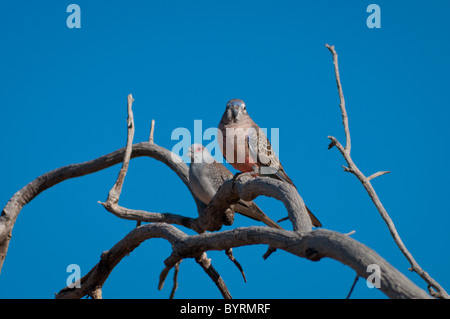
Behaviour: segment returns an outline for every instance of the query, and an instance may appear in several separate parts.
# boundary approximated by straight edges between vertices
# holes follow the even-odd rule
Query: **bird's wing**
[[[215,161],[210,165],[214,165],[214,169],[212,171],[215,176],[212,176],[218,180],[216,181],[221,181],[220,185],[227,180],[231,179],[233,176],[233,175],[224,165],[220,163]]]
[[[309,216],[312,222],[312,225],[315,227],[322,227],[322,224],[321,223],[316,217],[310,210],[305,204],[305,206],[306,208]]]
[[[282,166],[267,137],[262,130],[255,124],[252,128],[248,130],[247,139],[248,146],[251,157],[256,160],[260,168],[260,175],[272,175],[277,178],[290,184],[295,186],[293,182],[285,172]]]

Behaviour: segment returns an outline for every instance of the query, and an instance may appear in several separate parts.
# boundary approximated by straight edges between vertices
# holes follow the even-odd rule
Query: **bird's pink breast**
[[[246,162],[244,163],[230,163],[235,169],[241,172],[252,172],[253,170],[253,166],[258,166],[258,165],[254,163],[250,163]]]
[[[247,133],[246,129],[239,127],[237,123],[230,123],[226,128],[219,126],[219,139],[218,137],[219,146],[227,162],[237,170],[241,172],[252,172],[255,165],[259,167],[257,163],[257,159],[252,158],[250,154],[249,149],[247,142]],[[232,133],[231,135],[226,133]]]

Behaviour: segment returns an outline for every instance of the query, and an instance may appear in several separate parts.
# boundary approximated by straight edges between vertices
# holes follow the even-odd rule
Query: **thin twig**
[[[337,54],[333,46],[324,45],[329,49],[333,56],[336,80],[338,88],[341,103],[340,104],[343,120],[344,129],[346,136],[346,141],[347,145],[344,148],[335,137],[329,136],[328,137],[331,141],[329,149],[336,146],[343,156],[349,167],[344,166],[344,170],[353,173],[360,181],[375,205],[378,211],[388,227],[392,237],[399,248],[411,265],[410,270],[418,273],[421,278],[436,290],[436,295],[440,298],[450,299],[448,294],[434,279],[430,277],[428,273],[423,270],[415,260],[402,241],[391,218],[382,204],[370,181],[372,179],[387,173],[387,171],[379,172],[372,175],[368,178],[362,173],[354,163],[350,155],[350,146],[351,141],[347,115],[339,74],[339,70],[337,60]]]
[[[158,286],[158,290],[162,290],[164,286],[165,280],[168,274],[168,273],[172,267],[168,267],[166,266],[161,272],[159,278]]]
[[[122,167],[117,178],[116,182],[113,187],[109,192],[107,201],[117,205],[121,193],[124,180],[127,172],[132,151],[133,140],[135,128],[134,127],[134,122],[132,109],[132,105],[134,100],[130,93],[127,98],[127,108],[128,112],[127,125],[128,128],[127,133],[127,139],[126,148],[123,161]]]
[[[174,268],[173,286],[169,299],[173,299],[176,291],[178,287],[178,280],[179,266],[182,260],[176,264]]]
[[[151,143],[155,142],[154,141],[154,130],[155,120],[153,119],[152,118],[151,125],[149,139],[148,141]]]
[[[236,259],[233,254],[232,249],[233,248],[229,248],[225,250],[225,252],[228,257],[236,266],[239,269],[244,280],[244,282],[247,282],[245,275],[245,274],[242,267],[238,261]]]
[[[344,235],[351,236],[352,235],[357,231],[353,230],[349,232]]]
[[[347,299],[349,299],[352,293],[357,282],[359,278],[359,276],[357,273],[356,276],[349,292],[346,298]]]
[[[188,228],[200,233],[204,231],[203,228],[200,227],[198,218],[193,218],[177,214],[169,213],[164,213],[150,212],[141,210],[137,210],[125,208],[116,204],[98,202],[104,206],[108,211],[112,213],[116,216],[123,219],[130,220],[136,220],[138,225],[136,227],[140,226],[141,222],[162,222],[180,225]]]
[[[338,56],[334,48],[334,46],[329,46],[327,43],[326,46],[329,49],[333,56],[334,67],[335,69],[336,81],[339,94],[340,102],[340,106],[342,115],[346,138],[346,144],[345,148],[348,153],[350,153],[351,149],[351,145],[350,132],[348,122],[348,118],[345,106],[345,101],[342,87],[339,73],[338,60]]]
[[[164,262],[165,266],[166,266],[161,272],[159,277],[158,290],[162,290],[165,282],[165,280],[170,270],[174,267],[180,262],[181,262],[182,258],[176,254],[172,253]]]
[[[263,257],[264,261],[265,260],[273,254],[271,253],[274,253],[277,249],[273,247],[269,246],[267,250],[262,257]]]
[[[213,281],[216,285],[221,293],[224,299],[232,299],[232,297],[225,283],[220,275],[217,271],[212,265],[211,263],[211,259],[207,258],[207,256],[205,252],[203,252],[199,257],[195,258],[196,261],[201,267],[208,275]]]
[[[376,173],[375,173],[368,177],[367,176],[367,180],[369,180],[369,181],[375,178],[383,175],[386,174],[390,173],[390,171],[380,171]]]

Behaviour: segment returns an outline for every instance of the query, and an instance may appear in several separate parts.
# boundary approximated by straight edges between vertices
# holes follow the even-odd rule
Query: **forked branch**
[[[172,225],[163,223],[152,223],[135,228],[113,247],[102,255],[100,262],[86,275],[81,279],[81,288],[76,289],[64,288],[57,294],[56,298],[80,298],[95,288],[101,287],[109,274],[122,258],[139,246],[143,241],[153,238],[164,238],[173,245],[173,255],[177,257],[165,262],[166,266],[173,263],[171,268],[177,264],[179,260],[187,258],[194,258],[199,262],[205,261],[201,266],[206,268],[210,266],[204,252],[214,250],[218,251],[242,246],[259,244],[268,245],[284,250],[294,255],[314,261],[327,257],[338,261],[354,269],[360,277],[367,278],[371,273],[366,271],[369,264],[378,264],[384,277],[380,288],[389,298],[429,298],[428,293],[418,287],[371,249],[348,236],[337,232],[322,229],[303,233],[257,226],[238,228],[233,230],[195,235],[189,236]],[[207,274],[215,278],[216,285],[221,285],[223,281],[218,274],[212,271]]]
[[[106,203],[101,203],[106,209],[117,216],[121,216],[124,212],[128,212],[128,210],[118,205],[118,203],[123,185],[128,169],[132,151],[134,132],[135,131],[132,107],[133,100],[131,93],[128,97],[127,109],[128,113],[127,124],[127,141],[122,166],[115,184],[109,192]],[[224,297],[225,298],[231,298],[229,291],[222,279],[211,263],[210,259],[208,259],[204,251],[197,259],[198,263],[216,284]],[[176,268],[175,272],[178,273],[179,265],[182,259],[178,258],[178,256],[171,255],[166,261],[166,266],[161,273],[158,288],[162,289],[166,277],[168,272],[172,267]],[[153,144],[154,126],[154,119],[152,122],[149,143]],[[171,293],[171,297],[172,299],[178,284],[175,279],[174,288]],[[191,226],[196,229],[199,227],[192,221]],[[97,285],[95,289],[97,291],[101,291],[101,286]],[[202,230],[198,232],[204,232]]]
[[[170,270],[175,267],[173,294],[177,286],[178,265],[184,258],[194,258],[214,282],[224,298],[232,298],[224,282],[207,257],[206,252],[212,250],[225,250],[232,261],[240,268],[230,249],[246,245],[263,244],[273,248],[265,256],[275,249],[281,249],[300,257],[315,261],[328,257],[339,261],[355,270],[360,277],[367,278],[367,265],[377,264],[381,267],[383,275],[383,284],[380,289],[390,298],[425,298],[429,297],[425,291],[420,289],[373,251],[346,235],[331,231],[323,230],[311,231],[312,226],[302,199],[294,189],[285,183],[270,178],[258,177],[254,178],[244,177],[235,182],[227,181],[222,185],[207,208],[191,191],[188,174],[188,167],[179,157],[168,150],[154,143],[154,120],[152,123],[148,142],[133,144],[134,124],[131,108],[133,100],[131,94],[128,98],[128,131],[126,147],[88,162],[70,165],[48,172],[27,185],[13,196],[3,210],[0,219],[0,270],[7,251],[13,226],[21,209],[41,192],[64,180],[92,173],[122,162],[122,166],[115,184],[109,193],[107,201],[103,204],[107,210],[121,218],[154,223],[137,227],[110,249],[102,254],[99,262],[81,280],[81,288],[73,289],[66,287],[57,294],[57,298],[80,298],[85,295],[101,298],[103,284],[117,264],[144,241],[151,238],[164,238],[172,244],[173,252],[164,262],[165,266],[160,276],[159,288],[161,289]],[[130,159],[139,156],[149,156],[164,163],[177,174],[189,189],[197,205],[199,217],[193,218],[168,213],[162,214],[124,208],[118,205],[120,195]],[[254,227],[240,228],[230,231],[210,233],[204,232],[219,230],[223,227],[227,209],[240,199],[251,200],[261,195],[270,196],[283,202],[295,232],[264,227]],[[346,146],[342,146],[336,138],[330,136],[330,148],[336,146],[344,157],[348,165],[345,170],[356,175],[366,189],[388,225],[399,247],[404,247],[389,217],[382,206],[369,180],[388,172],[378,172],[366,178],[352,161],[350,154],[351,141],[347,115],[342,87],[340,81],[336,52],[333,47],[327,46],[333,55],[342,116],[346,138]],[[199,235],[189,236],[171,224],[181,225],[196,231]],[[430,292],[439,297],[449,296],[435,284]],[[422,269],[412,266],[413,270],[417,271]],[[429,276],[424,271],[421,276]]]
[[[431,293],[434,297],[449,299],[450,297],[446,291],[432,278],[419,265],[415,260],[402,241],[391,218],[382,204],[370,181],[371,180],[376,177],[389,173],[389,171],[385,171],[379,172],[367,177],[362,173],[354,163],[350,155],[351,141],[347,112],[345,106],[344,96],[340,79],[337,54],[334,47],[326,44],[326,46],[332,54],[333,58],[336,80],[339,94],[341,113],[342,113],[344,129],[346,137],[346,145],[344,148],[334,136],[327,136],[331,141],[329,149],[335,146],[341,153],[348,165],[348,167],[344,166],[344,170],[353,174],[359,179],[383,219],[388,227],[391,234],[396,244],[409,262],[411,266],[410,270],[416,272],[427,284],[435,289],[435,292]]]

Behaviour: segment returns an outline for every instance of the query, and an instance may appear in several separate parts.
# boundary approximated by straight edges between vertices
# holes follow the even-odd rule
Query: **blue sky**
[[[408,272],[409,265],[394,243],[387,228],[357,178],[342,171],[343,159],[336,149],[327,150],[329,134],[345,142],[331,56],[324,43],[334,44],[339,55],[341,77],[350,121],[353,160],[367,176],[381,169],[393,172],[374,180],[373,184],[406,245],[421,266],[445,288],[450,289],[448,235],[450,216],[447,200],[449,191],[448,146],[450,113],[448,92],[450,67],[449,50],[448,1],[285,1],[278,3],[271,1],[80,1],[75,2],[81,7],[81,29],[69,29],[66,25],[68,1],[11,1],[1,6],[0,134],[2,181],[0,188],[0,202],[3,207],[12,195],[39,175],[58,167],[93,159],[122,147],[126,140],[126,95],[134,95],[135,142],[147,141],[151,120],[156,119],[155,142],[170,149],[178,142],[170,139],[172,131],[180,126],[193,131],[194,120],[201,120],[204,129],[218,125],[228,99],[243,98],[252,117],[261,127],[279,128],[281,162],[307,204],[326,228],[345,233],[355,230],[353,237],[372,248],[422,288],[427,287],[417,274]],[[0,278],[0,298],[52,298],[66,283],[68,264],[79,264],[83,276],[98,262],[101,252],[109,249],[135,226],[135,222],[118,219],[96,202],[105,200],[120,168],[116,166],[94,174],[64,182],[44,192],[23,209],[17,220],[9,250]],[[213,264],[223,277],[234,298],[345,298],[354,279],[354,271],[328,258],[315,263],[279,251],[265,261],[261,258],[266,246],[235,248],[234,253],[244,268],[248,282],[244,283],[238,271],[223,252],[209,252]],[[183,183],[163,164],[148,158],[139,158],[131,161],[120,201],[121,205],[131,208],[196,216],[195,204]],[[171,287],[171,278],[161,292],[157,290],[158,277],[171,246],[162,240],[151,240],[144,243],[118,265],[106,282],[103,291],[104,298],[168,298]],[[218,290],[193,259],[181,263],[177,298],[221,298]],[[286,215],[283,205],[271,198],[259,198],[255,201],[274,221]],[[381,7],[381,29],[368,29],[366,8],[372,2]],[[385,298],[379,290],[369,289],[361,279],[352,294],[356,298]],[[235,224],[225,229],[255,224],[252,220],[237,216]]]

